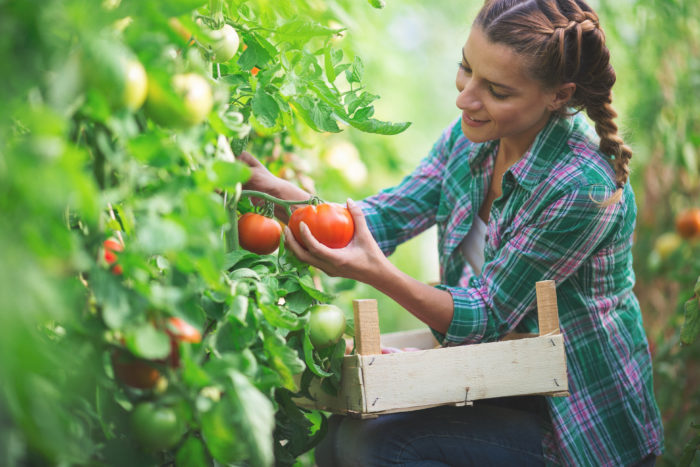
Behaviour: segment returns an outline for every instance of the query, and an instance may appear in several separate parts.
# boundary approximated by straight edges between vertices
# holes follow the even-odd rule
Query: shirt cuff
[[[454,306],[453,317],[446,334],[444,334],[432,329],[433,334],[442,345],[455,345],[477,343],[482,341],[487,331],[488,323],[488,315],[486,311],[486,305],[477,288],[452,287],[443,285],[437,285],[436,288],[447,291],[451,294]]]

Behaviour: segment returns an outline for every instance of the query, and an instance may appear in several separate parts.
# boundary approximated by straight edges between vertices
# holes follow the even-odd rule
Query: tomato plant
[[[205,78],[195,73],[184,73],[173,76],[169,86],[164,86],[159,82],[153,79],[148,81],[148,94],[146,102],[146,109],[149,115],[153,120],[162,125],[174,128],[192,126],[202,123],[208,115],[212,108],[214,103],[211,86]]]
[[[329,304],[318,304],[310,307],[308,311],[309,315],[309,336],[314,347],[319,348],[326,348],[340,341],[346,328],[346,320],[343,311],[336,306]]]
[[[144,449],[151,451],[158,451],[169,448],[176,444],[184,434],[185,428],[184,424],[173,407],[160,406],[152,402],[141,402],[132,411],[130,419],[132,428],[135,436]]]
[[[319,242],[331,248],[343,248],[350,242],[354,234],[354,222],[351,214],[344,206],[333,203],[324,203],[317,205],[309,205],[295,210],[292,214],[289,221],[289,226],[297,240],[303,244],[300,229],[300,223],[303,222],[307,225],[310,231]]]
[[[240,245],[247,250],[259,254],[269,254],[274,252],[279,246],[282,230],[282,228],[278,221],[256,213],[244,213],[238,221],[238,228]]]

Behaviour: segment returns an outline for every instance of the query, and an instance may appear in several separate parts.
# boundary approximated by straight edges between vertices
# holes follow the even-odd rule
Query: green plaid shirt
[[[632,188],[627,183],[621,201],[605,208],[596,203],[615,193],[614,172],[608,158],[599,152],[597,136],[582,115],[566,118],[553,117],[538,135],[528,152],[504,173],[501,196],[492,203],[481,275],[476,275],[459,248],[485,198],[492,176],[498,140],[476,145],[463,136],[459,119],[449,126],[417,169],[399,184],[360,202],[372,233],[385,254],[389,254],[401,243],[437,223],[441,287],[452,294],[455,314],[445,336],[434,332],[445,343],[465,344],[496,340],[511,331],[536,332],[535,283],[542,280],[556,280],[561,330],[566,344],[570,397],[546,397],[551,424],[543,440],[543,450],[549,463],[579,466],[630,466],[651,453],[662,454],[663,430],[653,392],[651,359],[638,302],[632,290],[635,281],[631,252],[636,209]]]

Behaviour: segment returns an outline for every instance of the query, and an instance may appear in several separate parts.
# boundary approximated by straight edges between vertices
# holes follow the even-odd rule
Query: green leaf
[[[225,254],[224,267],[227,271],[236,265],[241,261],[245,259],[255,257],[255,254],[242,249],[231,251]]]
[[[284,24],[278,28],[275,34],[279,39],[294,43],[304,43],[315,37],[324,36],[332,36],[335,34],[335,30],[311,21],[304,19],[296,19]]]
[[[259,306],[266,320],[274,327],[292,330],[297,330],[303,328],[307,320],[305,318],[290,312],[279,306],[272,304],[260,303]]]
[[[314,299],[304,290],[300,290],[288,294],[284,297],[285,299],[285,306],[289,308],[293,312],[299,314],[303,313],[313,302]]]
[[[216,182],[219,188],[225,189],[228,188],[234,188],[238,182],[243,183],[250,179],[251,172],[250,167],[239,162],[234,163],[218,160],[213,163],[213,169],[217,176]]]
[[[300,278],[299,283],[306,293],[307,293],[313,298],[320,301],[325,303],[330,302],[334,300],[335,296],[321,291],[316,288],[310,275],[307,275]]]
[[[327,79],[331,83],[333,83],[337,77],[334,66],[332,62],[331,49],[329,45],[324,52],[324,67]]]
[[[236,295],[233,300],[226,315],[234,318],[244,325],[246,324],[246,316],[247,316],[249,300],[247,296],[241,295]]]
[[[264,91],[263,85],[258,87],[252,101],[252,108],[255,118],[263,125],[269,128],[274,127],[277,121],[279,114],[279,106],[273,97]]]
[[[206,448],[200,439],[194,436],[189,436],[178,450],[175,458],[175,462],[178,467],[202,467],[211,466],[212,462],[206,452]]]
[[[694,297],[685,302],[684,307],[684,323],[681,329],[680,337],[683,344],[689,345],[694,342],[700,332],[700,298]]]
[[[170,353],[170,340],[167,334],[158,330],[149,323],[143,323],[142,325],[125,331],[125,343],[128,349],[135,355],[147,359],[162,359],[167,357]]]
[[[186,233],[184,228],[175,221],[154,216],[148,216],[137,230],[136,237],[139,247],[147,254],[151,255],[160,254],[169,251],[179,251],[183,249],[186,243]]]
[[[336,133],[341,132],[333,116],[333,109],[322,101],[315,100],[307,96],[301,96],[296,100],[296,104],[293,108],[311,128],[317,131],[326,131]]]
[[[351,67],[345,72],[348,83],[361,83],[364,72],[364,65],[360,57],[356,56],[353,61]]]
[[[233,413],[245,429],[242,434],[243,439],[249,450],[251,465],[266,467],[273,465],[273,431],[275,427],[274,409],[271,401],[252,384],[243,374],[236,372],[231,372],[231,376],[234,392],[228,393],[233,411],[229,412],[229,416]]]
[[[242,432],[247,428],[236,422],[240,417],[237,412],[238,401],[230,397],[225,397],[210,410],[201,414],[201,433],[209,451],[216,460],[225,464],[231,464],[241,462],[248,458],[249,454],[248,446]]]
[[[238,61],[238,65],[245,71],[249,71],[254,67],[261,67],[267,64],[272,59],[272,55],[265,46],[261,43],[262,39],[256,35],[249,34],[247,35],[243,35],[244,42],[247,46],[246,50],[241,55]]]
[[[314,349],[307,332],[304,332],[301,337],[302,341],[302,346],[304,354],[304,359],[307,366],[312,373],[317,376],[321,378],[332,376],[332,373],[324,370],[316,361],[314,357]]]
[[[263,344],[268,356],[268,360],[280,377],[284,387],[294,392],[298,390],[293,375],[303,372],[306,366],[294,349],[288,346],[284,339],[275,333],[270,331],[265,331]]]

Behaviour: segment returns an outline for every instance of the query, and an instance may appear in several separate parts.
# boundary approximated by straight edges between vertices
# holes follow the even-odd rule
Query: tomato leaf
[[[262,466],[264,467],[273,465],[273,432],[275,425],[274,409],[271,401],[250,382],[243,374],[236,372],[231,372],[231,380],[233,384],[233,391],[227,394],[232,403],[233,411],[228,414],[236,414],[236,417],[246,428],[241,435],[250,452],[250,465]]]
[[[306,366],[295,350],[288,346],[284,339],[274,332],[266,331],[264,334],[264,339],[263,343],[269,359],[269,361],[280,376],[283,386],[291,391],[296,391],[297,387],[293,377],[293,375],[303,372]]]
[[[314,357],[314,350],[313,345],[310,340],[308,333],[304,333],[302,339],[302,343],[305,363],[306,363],[308,369],[315,375],[321,378],[330,377],[332,373],[325,371],[316,361]]]
[[[334,300],[335,296],[331,294],[326,293],[316,288],[310,275],[306,275],[300,278],[299,283],[305,292],[309,294],[313,298],[322,302],[329,302]]]
[[[125,342],[128,349],[135,355],[147,359],[162,359],[168,356],[171,350],[169,336],[163,332],[158,330],[149,323],[143,323],[142,325],[125,331]]]
[[[260,308],[266,320],[273,326],[285,329],[296,330],[303,328],[307,320],[303,317],[290,312],[279,306],[271,304],[259,303]]]
[[[178,450],[175,459],[176,465],[184,467],[201,467],[213,465],[207,454],[204,445],[200,439],[194,436],[189,436]]]
[[[279,106],[273,97],[266,93],[263,86],[258,86],[252,102],[252,108],[255,118],[263,125],[269,128],[274,127],[277,121],[279,114]]]

